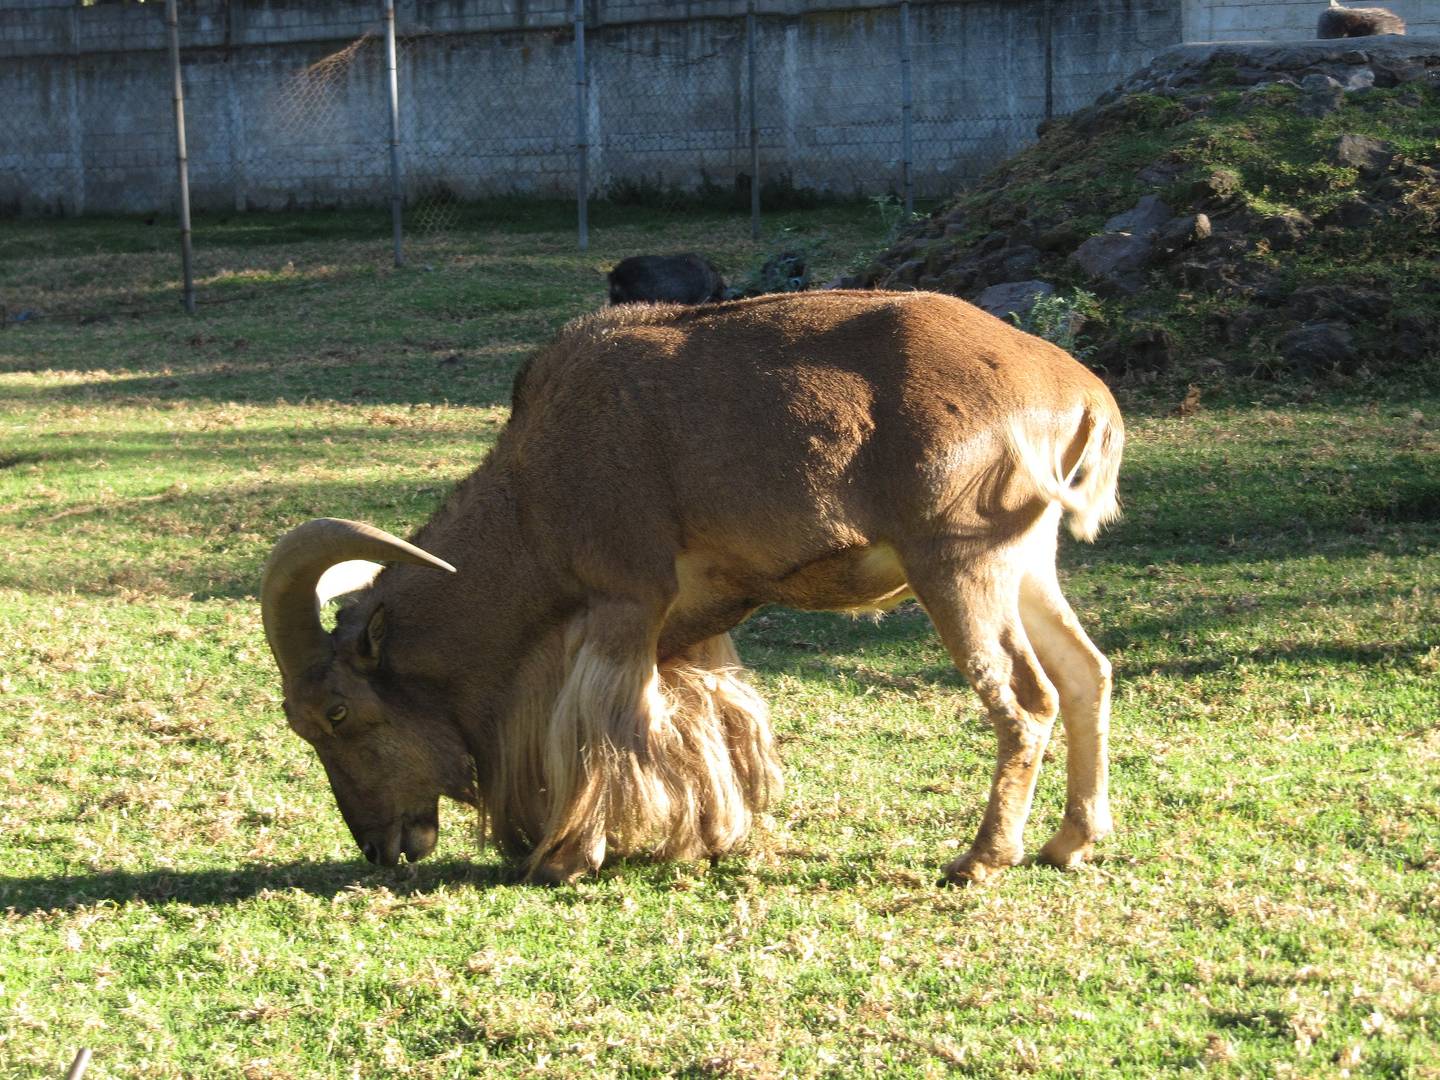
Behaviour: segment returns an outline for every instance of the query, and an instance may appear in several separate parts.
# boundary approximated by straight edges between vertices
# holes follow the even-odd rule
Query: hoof
[[[1082,865],[1093,854],[1094,845],[1089,843],[1074,847],[1056,842],[1057,838],[1046,844],[1036,855],[1035,863],[1061,869],[1071,869]]]
[[[945,865],[942,871],[941,885],[965,886],[982,884],[995,878],[1012,863],[1007,861],[983,857],[971,851]]]
[[[1108,827],[1104,829],[1083,829],[1066,820],[1057,832],[1042,848],[1035,858],[1038,863],[1063,869],[1069,869],[1081,865],[1092,856],[1096,842],[1112,831]]]
[[[523,875],[523,882],[547,886],[557,886],[569,884],[586,875],[598,871],[604,860],[606,852],[606,841],[603,835],[597,840],[586,846],[573,840],[537,850],[532,855]]]

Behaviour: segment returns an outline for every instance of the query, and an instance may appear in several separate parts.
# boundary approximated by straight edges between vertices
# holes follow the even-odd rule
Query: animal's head
[[[451,565],[381,530],[355,522],[321,518],[292,530],[276,544],[266,565],[262,585],[262,615],[267,639],[282,675],[285,713],[291,728],[314,747],[324,767],[341,813],[358,846],[370,861],[393,866],[402,854],[414,862],[433,851],[438,833],[438,804],[440,795],[473,801],[472,762],[436,691],[396,670],[387,651],[387,611],[369,592],[343,610],[334,632],[326,632],[320,620],[316,585],[328,569],[348,560],[403,561],[453,572]]]

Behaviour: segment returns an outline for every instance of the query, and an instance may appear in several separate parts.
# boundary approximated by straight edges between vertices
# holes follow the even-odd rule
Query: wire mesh
[[[406,238],[422,245],[455,240],[463,221],[465,204],[494,196],[574,197],[576,171],[573,40],[567,32],[539,35],[437,34],[407,26],[399,44]]]
[[[898,10],[892,8],[829,13],[825,21],[761,18],[756,57],[757,115],[760,129],[762,206],[772,206],[816,194],[837,199],[896,192],[901,182],[901,113]]]
[[[1182,40],[1181,7],[1167,0],[1091,0],[1087,4],[1050,0],[1050,37],[1053,43],[1054,89],[1054,113],[1061,116],[1090,104],[1095,98],[1147,64],[1157,51]]]
[[[911,5],[911,62],[913,86],[914,187],[921,197],[943,197],[973,183],[1004,159],[1035,140],[1036,127],[1046,118],[1047,80],[1045,6],[1039,3],[1017,4],[996,1],[958,5]],[[1006,43],[983,68],[958,64],[959,58],[974,56],[988,40]]]
[[[102,64],[81,59],[62,69],[47,57],[8,59],[0,71],[0,214],[30,217],[0,231],[0,327],[46,318],[93,318],[104,314],[137,312],[169,301],[173,267],[157,255],[177,248],[172,213],[176,178],[167,63],[163,54],[130,54]],[[142,217],[147,228],[127,246],[153,249],[158,258],[141,260],[133,267],[126,255],[83,242],[74,229],[57,225],[52,219],[75,216],[93,206],[119,206]],[[126,86],[126,95],[96,109],[114,80]],[[136,107],[154,101],[154,110]]]
[[[698,194],[710,201],[730,202],[748,208],[750,176],[749,124],[745,80],[745,28],[743,20],[716,23],[659,23],[639,31],[631,28],[602,28],[589,36],[593,108],[601,120],[594,135],[591,174],[595,194],[617,201],[681,202]]]
[[[280,288],[318,285],[383,264],[388,254],[388,218],[379,207],[389,189],[388,144],[388,99],[384,42],[377,28],[338,46],[327,42],[272,48],[238,72],[217,53],[197,50],[186,57],[185,76],[190,139],[192,201],[196,208],[194,243],[198,300],[202,305],[226,302]],[[326,211],[326,241],[310,240],[303,229],[248,231],[233,227],[237,212]]]
[[[343,204],[348,190],[373,191],[376,181],[384,178],[385,119],[383,41],[376,33],[367,33],[349,44],[295,70],[279,69],[255,121],[246,128],[244,176],[237,176],[237,203],[243,200],[246,208],[277,208],[295,202],[302,182],[304,200]]]

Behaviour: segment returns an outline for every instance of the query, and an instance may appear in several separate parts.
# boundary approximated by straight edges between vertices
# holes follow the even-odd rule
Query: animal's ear
[[[370,617],[364,633],[356,644],[359,657],[371,666],[378,665],[382,644],[386,631],[386,614],[383,604],[376,607]]]

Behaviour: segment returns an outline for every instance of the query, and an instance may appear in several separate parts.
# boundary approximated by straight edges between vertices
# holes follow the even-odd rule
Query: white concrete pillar
[[[1182,39],[1185,42],[1214,40],[1214,23],[1213,0],[1182,0]]]

